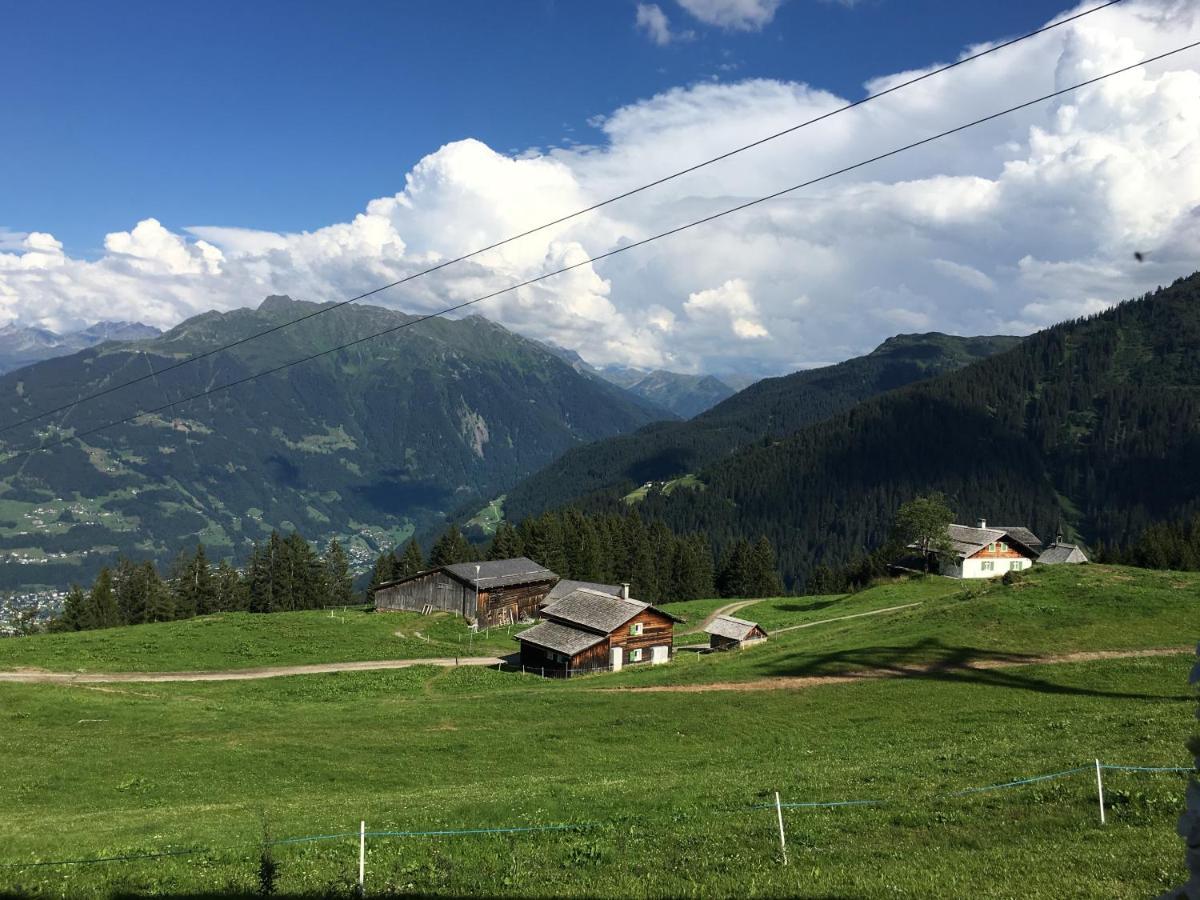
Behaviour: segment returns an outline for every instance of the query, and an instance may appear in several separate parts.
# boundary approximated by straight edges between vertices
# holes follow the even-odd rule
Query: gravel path
[[[0,671],[0,682],[85,684],[108,683],[233,681],[264,679],[296,675],[399,669],[421,665],[449,667],[458,666],[496,666],[504,661],[496,657],[444,657],[421,659],[363,661],[268,667],[214,671],[92,673],[52,672],[39,669],[23,669],[12,671]]]

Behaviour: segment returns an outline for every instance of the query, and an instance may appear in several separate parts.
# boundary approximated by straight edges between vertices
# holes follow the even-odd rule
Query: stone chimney
[[[621,592],[620,597],[625,600],[630,600],[630,587],[629,583],[621,583]]]
[[[982,529],[987,529],[987,524],[986,519],[981,517],[977,521],[977,528]]]

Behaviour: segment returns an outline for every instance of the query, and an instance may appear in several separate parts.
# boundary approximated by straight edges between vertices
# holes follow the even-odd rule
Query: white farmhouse
[[[946,527],[951,547],[950,551],[939,558],[941,575],[958,578],[988,578],[1001,576],[1010,571],[1022,571],[1031,567],[1042,552],[1043,542],[1028,529],[1023,527],[988,526],[986,520],[980,519],[975,527],[953,524]]]

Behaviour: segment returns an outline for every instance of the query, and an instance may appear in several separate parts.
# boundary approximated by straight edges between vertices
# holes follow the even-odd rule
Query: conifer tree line
[[[230,611],[271,612],[351,605],[356,601],[347,555],[337,539],[331,542],[321,555],[296,531],[285,537],[274,531],[264,543],[255,545],[244,568],[240,570],[223,560],[214,566],[208,559],[203,545],[178,554],[164,578],[151,561],[136,562],[124,557],[113,568],[103,567],[87,592],[75,584],[67,596],[62,613],[48,625],[51,631],[73,631],[185,619],[207,614]]]
[[[1095,557],[1098,561],[1153,569],[1200,570],[1200,514],[1189,520],[1160,523],[1148,526],[1136,541],[1126,547],[1108,546],[1098,546]]]
[[[431,547],[428,568],[462,562],[528,557],[564,578],[608,584],[630,583],[631,596],[646,602],[665,603],[709,597],[760,597],[780,595],[783,590],[777,571],[774,547],[763,537],[754,543],[738,539],[717,558],[708,535],[701,531],[677,536],[661,521],[648,522],[636,513],[589,516],[573,509],[526,518],[517,526],[502,521],[487,545],[473,545],[454,524],[444,531]],[[376,562],[368,592],[369,599],[380,584],[422,570],[420,548],[411,540],[399,556],[394,550],[381,555]]]

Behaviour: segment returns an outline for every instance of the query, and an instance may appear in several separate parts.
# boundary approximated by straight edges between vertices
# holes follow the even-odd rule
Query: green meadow
[[[317,835],[333,838],[271,845],[277,896],[349,896],[357,876],[357,830],[405,833],[368,839],[367,895],[951,897],[1147,897],[1184,880],[1182,843],[1174,832],[1186,782],[1184,773],[1105,772],[1108,822],[1100,825],[1094,772],[956,796],[955,792],[1093,764],[1183,767],[1191,762],[1182,744],[1195,726],[1196,695],[1186,686],[1200,609],[1197,575],[1090,567],[1041,571],[1014,585],[967,586],[934,578],[887,584],[848,598],[786,598],[759,602],[737,614],[784,626],[913,602],[912,609],[787,631],[757,648],[726,654],[681,654],[673,665],[560,681],[483,669],[430,667],[216,683],[0,686],[0,890],[19,896],[242,896],[259,892],[263,843]],[[172,630],[164,666],[123,645],[119,631],[0,641],[1,666],[68,667],[72,640],[110,638],[107,652],[91,647],[90,667],[168,669],[277,663],[221,655],[214,636],[190,653],[186,642],[214,632],[180,630],[175,623],[146,629]],[[745,681],[916,664],[938,662],[911,676],[789,689],[728,690]],[[1038,655],[1177,647],[1164,655],[1022,665]],[[788,866],[780,856],[773,792],[789,803],[872,800],[877,806],[787,807]],[[360,632],[383,646],[418,619],[358,613],[364,621],[389,619],[388,632]],[[310,636],[288,661],[315,661],[318,640]],[[679,608],[693,622],[715,606],[708,601]],[[324,652],[367,659],[329,637]],[[975,668],[971,662],[1002,657],[1014,664],[1002,669]],[[168,852],[176,856],[91,862]]]

